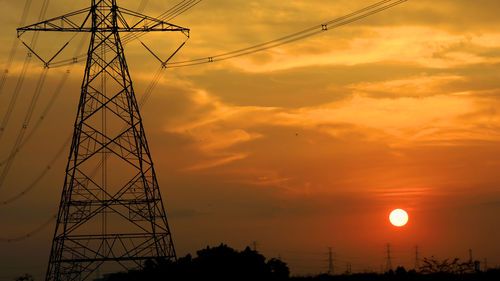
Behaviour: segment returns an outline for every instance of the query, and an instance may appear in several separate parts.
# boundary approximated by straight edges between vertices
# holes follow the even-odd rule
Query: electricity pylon
[[[46,281],[89,280],[96,269],[112,271],[141,268],[148,259],[176,260],[176,255],[146,137],[119,33],[166,31],[178,31],[189,37],[188,29],[118,7],[115,0],[91,0],[91,7],[18,29],[18,37],[28,31],[87,32],[91,34],[90,42],[70,152],[46,277]],[[52,59],[46,60],[34,53],[48,68]]]
[[[328,271],[328,275],[333,275],[334,273],[333,255],[332,249],[331,247],[327,248],[329,249],[328,256],[329,258],[328,262],[329,261]]]
[[[387,254],[386,267],[386,271],[388,272],[392,270],[391,252],[390,246],[389,242],[387,245]]]

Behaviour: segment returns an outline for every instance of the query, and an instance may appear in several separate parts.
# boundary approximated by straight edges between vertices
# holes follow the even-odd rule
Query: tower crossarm
[[[166,22],[162,20],[135,12],[118,6],[118,19],[123,26],[121,31],[129,32],[133,32],[166,31],[180,31],[189,38],[190,29]],[[132,24],[129,24],[130,19],[134,19],[136,21]],[[128,18],[128,21],[125,19]]]
[[[91,12],[93,8],[89,7],[60,16],[37,23],[22,27],[17,28],[17,36],[19,37],[23,34],[28,31],[49,31],[72,32],[83,32],[87,31],[90,32],[91,28],[84,27],[91,24]]]
[[[166,31],[176,31],[181,32],[189,38],[190,29],[172,24],[162,20],[135,12],[118,6],[114,6],[109,9],[116,9],[117,18],[119,25],[115,26],[106,26],[92,27],[92,14],[95,7],[86,8],[44,21],[23,27],[17,28],[17,36],[21,37],[25,32],[32,31],[75,32],[111,32],[115,31],[120,32],[143,32]]]

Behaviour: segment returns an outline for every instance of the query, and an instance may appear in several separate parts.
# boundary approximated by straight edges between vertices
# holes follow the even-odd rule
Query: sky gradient
[[[491,0],[411,0],[402,5],[364,20],[291,44],[253,55],[206,65],[167,70],[142,112],[177,252],[181,256],[206,246],[223,242],[240,249],[256,241],[259,250],[269,257],[281,257],[289,264],[293,274],[319,273],[328,270],[327,247],[334,247],[337,265],[342,272],[350,262],[354,271],[377,270],[385,263],[385,244],[392,243],[394,265],[414,266],[414,245],[419,245],[422,257],[467,258],[469,248],[473,249],[474,257],[493,266],[500,264],[499,224],[500,204],[500,34],[500,2]],[[259,1],[227,0],[206,0],[171,22],[191,29],[191,38],[176,60],[209,56],[270,40],[338,17],[371,4],[376,1],[265,0]],[[71,133],[79,94],[83,65],[79,64],[71,69],[70,79],[38,132],[20,153],[1,192],[2,200],[15,194],[35,179]],[[66,156],[65,152],[33,191],[17,202],[0,208],[2,237],[9,237],[32,230],[56,211],[62,186]],[[0,244],[0,280],[29,272],[38,277],[44,274],[53,230],[52,225],[31,239],[15,244]],[[137,41],[125,47],[137,96],[141,97],[155,70],[161,66]],[[7,156],[26,111],[41,65],[34,61],[10,123],[0,145],[0,158]],[[24,1],[0,0],[0,52],[4,63],[12,44]],[[183,38],[175,34],[154,34],[140,39],[166,58]],[[4,114],[26,51],[20,47],[4,91],[0,97],[0,113]],[[52,17],[87,6],[89,1],[52,0],[46,17]],[[50,69],[48,80],[35,114],[37,119],[65,69]],[[409,224],[397,229],[387,221],[390,210],[403,208],[409,213]],[[177,2],[150,0],[144,12],[154,16]],[[58,48],[50,40],[65,42],[64,38],[52,39],[41,34],[38,49],[47,56]],[[40,1],[35,1],[27,23],[36,22]],[[124,8],[137,9],[137,1],[119,1]]]

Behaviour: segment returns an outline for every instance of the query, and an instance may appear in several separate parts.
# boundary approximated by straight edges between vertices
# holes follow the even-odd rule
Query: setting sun
[[[390,214],[389,219],[391,223],[395,226],[400,227],[406,225],[408,221],[408,216],[407,212],[401,209],[394,209]]]

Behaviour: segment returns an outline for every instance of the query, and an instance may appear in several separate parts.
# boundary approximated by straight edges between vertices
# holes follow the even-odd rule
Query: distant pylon
[[[417,244],[415,247],[415,264],[414,269],[417,270],[419,269],[419,247]]]
[[[98,270],[102,273],[142,268],[147,260],[176,260],[176,255],[158,183],[127,64],[120,36],[121,32],[179,31],[188,36],[189,30],[166,22],[118,7],[115,0],[91,0],[91,7],[42,22],[18,29],[18,37],[28,31],[90,32],[91,36],[73,136],[59,208],[46,277],[46,281],[88,281]],[[52,59],[44,62],[47,68]]]
[[[391,252],[390,245],[388,242],[387,247],[387,256],[386,267],[386,271],[391,271],[392,269]]]
[[[331,275],[335,274],[334,273],[334,269],[333,252],[332,247],[327,248],[329,249],[328,255],[329,257],[328,274]]]
[[[257,244],[259,244],[255,241],[253,241],[252,244],[253,251],[257,251]]]
[[[351,274],[351,263],[346,263],[346,274]]]
[[[472,249],[469,249],[469,263],[472,263],[473,262]]]

